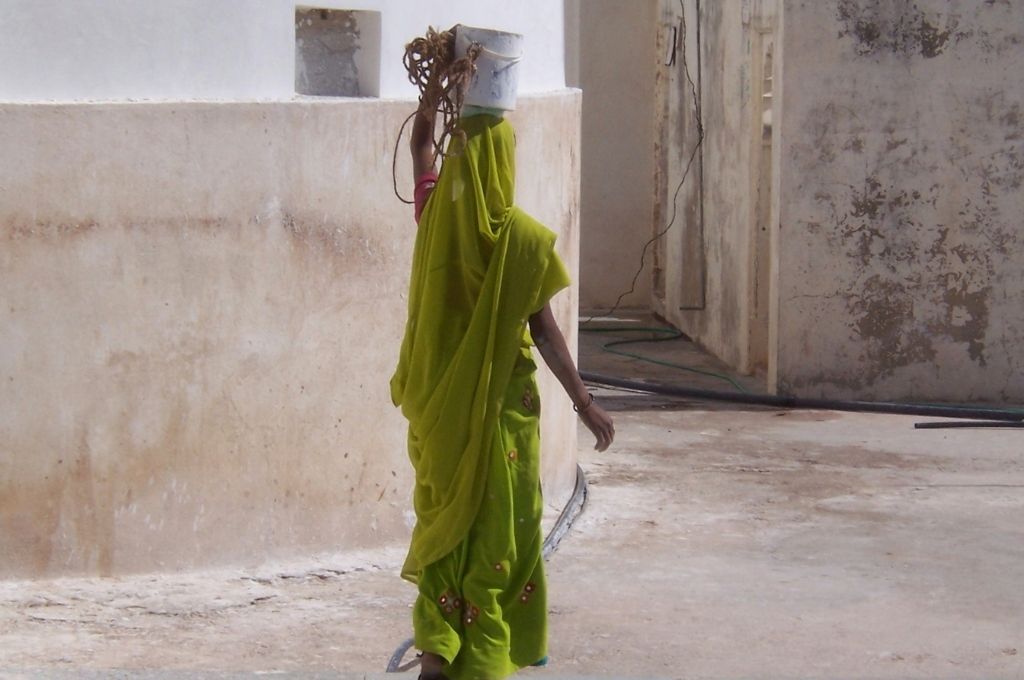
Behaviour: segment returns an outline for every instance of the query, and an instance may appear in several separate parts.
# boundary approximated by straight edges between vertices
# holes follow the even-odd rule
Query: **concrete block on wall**
[[[295,89],[298,94],[324,96],[378,96],[380,92],[380,68],[381,16],[379,12],[297,7],[295,14]]]

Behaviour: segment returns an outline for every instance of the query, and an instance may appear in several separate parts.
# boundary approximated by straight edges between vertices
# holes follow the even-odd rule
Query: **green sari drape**
[[[462,121],[466,141],[454,138],[454,153],[445,159],[440,176],[421,217],[414,253],[409,298],[409,313],[399,364],[391,383],[392,398],[409,421],[409,455],[416,472],[414,504],[417,521],[401,576],[419,585],[420,597],[413,612],[417,646],[446,658],[450,678],[500,678],[544,656],[546,622],[540,554],[539,407],[526,320],[569,282],[565,269],[554,251],[555,235],[514,205],[514,136],[510,124],[499,118],[481,114]]]

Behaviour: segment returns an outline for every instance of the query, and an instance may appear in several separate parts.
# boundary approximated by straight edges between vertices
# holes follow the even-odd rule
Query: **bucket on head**
[[[476,60],[476,73],[464,96],[464,104],[510,111],[515,109],[518,81],[518,65],[522,57],[523,36],[518,34],[461,25],[456,26],[455,39],[456,55],[462,57],[473,43],[478,43],[482,48]]]

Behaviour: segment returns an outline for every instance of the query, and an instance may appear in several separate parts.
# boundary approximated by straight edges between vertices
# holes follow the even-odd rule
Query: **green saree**
[[[456,138],[420,220],[412,264],[408,319],[398,367],[391,381],[392,398],[409,421],[408,448],[416,479],[413,501],[417,519],[402,576],[418,585],[419,595],[413,613],[416,647],[446,659],[445,675],[453,679],[499,679],[546,656],[546,605],[543,573],[539,468],[539,400],[526,321],[570,281],[554,249],[555,235],[514,205],[514,135],[510,125],[498,117],[479,115],[462,120],[465,141]]]

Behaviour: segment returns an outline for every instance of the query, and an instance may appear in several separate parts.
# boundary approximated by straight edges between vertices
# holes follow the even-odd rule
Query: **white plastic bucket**
[[[515,109],[518,81],[518,64],[522,57],[523,36],[518,34],[468,26],[458,25],[456,29],[456,55],[460,57],[464,55],[472,43],[479,43],[482,49],[476,61],[476,73],[464,97],[464,104],[510,111]]]

